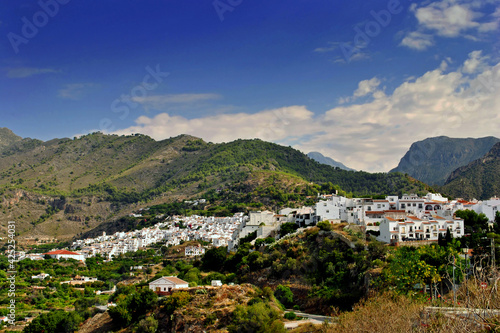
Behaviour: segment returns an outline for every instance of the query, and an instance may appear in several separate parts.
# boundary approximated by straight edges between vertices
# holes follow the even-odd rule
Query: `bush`
[[[169,314],[173,314],[174,311],[179,308],[183,307],[189,303],[191,301],[192,297],[188,292],[183,291],[181,292],[176,292],[167,298],[164,304],[165,304],[165,309],[168,315]]]
[[[121,327],[125,327],[125,326],[129,325],[132,320],[132,317],[128,310],[126,306],[120,305],[116,305],[118,306],[112,307],[108,310],[110,316],[113,320],[113,321]]]
[[[293,306],[293,296],[294,296],[289,287],[281,285],[279,285],[276,289],[274,293],[275,296],[277,300],[287,308]]]
[[[74,312],[54,311],[56,312],[45,313],[34,319],[28,326],[24,328],[23,333],[71,333],[78,330],[79,325],[84,319]]]
[[[298,228],[297,224],[293,222],[288,222],[283,224],[282,224],[280,228],[280,237],[283,237],[288,234],[291,233],[295,232]]]
[[[155,333],[158,327],[158,321],[152,317],[147,317],[149,318],[144,319],[139,322],[137,332],[140,333]]]
[[[237,306],[232,315],[232,324],[228,326],[228,331],[242,333],[246,332],[250,333],[263,333],[265,332],[282,333],[286,332],[283,324],[280,320],[280,316],[278,311],[270,307],[267,303],[260,302],[249,306]]]
[[[297,316],[294,312],[287,312],[286,314],[285,312],[284,318],[288,320],[294,320],[298,317]]]
[[[326,221],[322,221],[317,223],[317,227],[324,231],[331,231],[333,228],[330,222]]]

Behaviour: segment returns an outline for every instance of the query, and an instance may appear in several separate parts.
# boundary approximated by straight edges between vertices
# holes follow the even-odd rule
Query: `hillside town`
[[[322,221],[333,223],[346,223],[359,226],[364,230],[378,236],[377,240],[389,244],[407,241],[419,241],[436,242],[449,231],[452,237],[464,237],[464,220],[454,216],[457,210],[472,210],[478,213],[484,213],[492,223],[500,205],[500,198],[482,201],[449,200],[439,194],[429,193],[421,198],[414,194],[399,196],[387,196],[383,199],[359,198],[349,198],[335,194],[319,195],[315,206],[304,206],[300,208],[285,208],[276,213],[268,210],[251,212],[247,215],[236,213],[232,217],[174,216],[156,216],[164,221],[137,231],[117,232],[108,236],[104,231],[101,236],[74,241],[68,250],[56,250],[45,253],[31,254],[19,253],[18,259],[42,259],[47,255],[56,259],[69,258],[81,261],[99,254],[107,260],[124,253],[137,251],[153,244],[163,244],[167,246],[176,246],[187,241],[202,241],[211,247],[228,247],[228,251],[233,251],[238,245],[240,239],[255,233],[255,239],[271,237],[278,239],[280,227],[285,223],[294,223],[299,227],[307,227]],[[185,256],[199,256],[204,254],[206,248],[199,246],[189,246],[185,248]],[[130,215],[139,218],[143,216],[139,212]]]

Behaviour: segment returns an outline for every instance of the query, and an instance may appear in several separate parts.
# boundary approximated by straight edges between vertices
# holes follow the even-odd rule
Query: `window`
[[[403,202],[401,205],[401,208],[406,208],[406,206]]]
[[[424,208],[423,207],[423,206],[420,202],[418,205],[419,210],[420,209]]]

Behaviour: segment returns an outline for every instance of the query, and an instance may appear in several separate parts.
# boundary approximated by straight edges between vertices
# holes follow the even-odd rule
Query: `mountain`
[[[413,143],[408,151],[401,160],[398,166],[389,172],[397,172],[406,173],[415,178],[427,184],[434,185],[443,185],[452,172],[456,169],[484,156],[500,139],[491,136],[477,139],[471,138],[451,138],[444,136],[429,138]]]
[[[54,139],[46,142],[30,139],[17,140],[0,151],[0,201],[1,205],[0,222],[17,221],[16,230],[21,235],[40,239],[54,237],[64,240],[86,232],[106,223],[111,225],[120,218],[142,207],[204,197],[210,202],[202,208],[200,213],[225,215],[240,210],[267,208],[274,209],[284,206],[302,206],[319,192],[346,191],[360,196],[410,193],[425,193],[430,188],[410,177],[397,173],[389,174],[346,171],[316,162],[297,150],[260,140],[237,140],[229,143],[213,144],[192,136],[183,135],[158,142],[145,135],[122,136],[94,133],[73,139]]]
[[[483,200],[490,199],[491,197],[500,195],[500,142],[492,147],[490,151],[481,158],[474,161],[465,166],[459,168],[452,172],[443,187],[443,191],[452,195],[469,199],[475,198]]]
[[[311,152],[307,154],[308,157],[322,164],[325,164],[333,167],[337,167],[344,170],[351,171],[356,171],[346,166],[340,162],[338,162],[329,157],[327,157],[318,152]]]
[[[15,143],[22,140],[22,138],[16,135],[9,129],[4,127],[5,128],[0,128],[0,151],[1,151],[6,147],[11,145]]]

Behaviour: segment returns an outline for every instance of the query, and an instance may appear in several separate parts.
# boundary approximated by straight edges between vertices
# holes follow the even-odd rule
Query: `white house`
[[[222,286],[222,284],[221,280],[212,280],[211,282],[211,286],[217,287],[218,286]]]
[[[246,225],[253,226],[259,226],[262,222],[266,225],[273,225],[277,222],[274,216],[275,215],[273,212],[269,211],[259,211],[253,212],[253,211],[249,213],[249,220]]]
[[[391,243],[409,240],[417,240],[438,241],[440,234],[443,238],[449,229],[453,237],[462,237],[464,234],[464,221],[461,219],[448,219],[438,216],[427,215],[420,218],[413,216],[408,216],[399,219],[386,216],[379,226],[380,236],[376,238],[380,241],[387,243]]]
[[[176,277],[171,276],[167,277],[166,278],[165,276],[160,278],[149,283],[149,289],[159,294],[168,293],[175,289],[186,288],[188,288],[189,284],[189,283]]]
[[[50,275],[46,273],[40,273],[40,274],[32,276],[30,277],[33,279],[37,279],[44,280],[45,278],[50,277]]]
[[[489,200],[482,201],[473,206],[473,210],[478,214],[483,213],[485,214],[490,222],[494,222],[495,221],[495,217],[497,212],[500,211],[500,199],[498,198],[492,198]]]
[[[51,258],[58,259],[58,260],[62,258],[67,259],[72,259],[80,261],[85,261],[84,255],[79,253],[65,250],[57,250],[49,252],[43,254],[47,255],[51,257]]]
[[[329,199],[324,201],[319,201],[315,206],[315,211],[317,222],[325,220],[330,220],[338,222],[347,220],[347,205],[346,198],[341,196],[333,195],[327,198]]]
[[[199,256],[204,254],[206,249],[200,246],[187,246],[185,249],[185,256]]]

